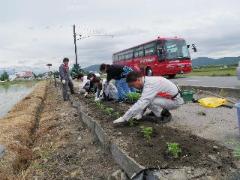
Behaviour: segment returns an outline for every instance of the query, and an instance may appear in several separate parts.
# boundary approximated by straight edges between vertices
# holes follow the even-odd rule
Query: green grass
[[[221,67],[217,66],[211,66],[207,67],[203,67],[198,69],[192,69],[194,70],[190,73],[183,76],[236,76],[236,66],[230,66],[226,68]]]

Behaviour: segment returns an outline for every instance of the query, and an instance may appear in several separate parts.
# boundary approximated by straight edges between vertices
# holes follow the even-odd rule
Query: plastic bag
[[[205,107],[211,108],[215,108],[226,104],[227,102],[227,100],[223,98],[211,97],[205,97],[207,98],[203,98],[198,100],[199,104]]]

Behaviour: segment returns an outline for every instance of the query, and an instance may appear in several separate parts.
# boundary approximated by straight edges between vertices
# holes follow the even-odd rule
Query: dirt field
[[[110,156],[104,153],[100,146],[95,142],[90,132],[83,125],[79,119],[76,111],[69,102],[64,102],[62,98],[55,88],[51,86],[47,90],[47,95],[43,111],[40,118],[39,127],[36,133],[36,140],[34,148],[33,147],[34,158],[30,166],[23,176],[27,179],[31,179],[35,178],[40,179],[78,179],[82,180],[99,179],[105,179],[116,170],[118,169],[118,166],[114,164]]]
[[[78,179],[82,180],[99,179],[105,179],[119,168],[108,155],[104,153],[100,146],[95,142],[90,132],[81,123],[76,111],[69,102],[64,102],[60,94],[54,86],[47,86],[45,101],[44,99],[42,108],[38,118],[38,123],[35,122],[34,130],[29,138],[31,142],[26,151],[19,151],[20,155],[25,159],[19,159],[17,163],[9,164],[5,163],[11,171],[2,171],[2,170],[5,167],[2,160],[0,166],[2,172],[5,175],[1,174],[0,179],[39,179],[37,180],[46,179]],[[22,114],[26,117],[25,110],[31,105],[21,102],[23,108],[16,107],[14,111],[19,110],[18,115]],[[27,127],[25,123],[20,125],[16,123],[11,125],[20,130],[23,132]],[[11,155],[13,154],[7,154],[11,151],[7,150],[6,157],[10,156],[14,159],[17,159]],[[2,130],[1,137],[5,137],[7,132]],[[10,141],[18,141],[14,135]],[[16,119],[10,113],[8,118]],[[31,95],[25,99],[32,99],[32,95]],[[4,128],[5,123],[1,124],[1,128]],[[19,140],[23,140],[23,138],[19,136]],[[18,144],[25,144],[20,141]],[[22,120],[26,121],[27,117]],[[5,142],[9,142],[8,138]]]
[[[142,165],[148,167],[157,167],[162,169],[175,168],[180,168],[189,167],[193,169],[203,169],[203,176],[223,177],[235,170],[237,167],[235,163],[236,158],[232,157],[232,151],[212,141],[201,138],[191,134],[191,132],[174,129],[163,124],[156,123],[156,121],[142,121],[138,123],[121,127],[113,127],[112,121],[117,118],[116,112],[121,114],[128,109],[128,105],[116,103],[102,103],[105,107],[105,108],[99,108],[91,98],[88,99],[79,97],[81,102],[84,102],[85,111],[91,116],[101,123],[108,135],[124,149],[128,152],[130,156],[137,160]],[[179,158],[171,158],[167,153],[167,143],[179,143],[182,151]],[[141,130],[141,126],[153,128],[153,135],[151,139],[147,141],[143,136]],[[109,114],[106,110],[107,107],[114,108],[113,112]]]

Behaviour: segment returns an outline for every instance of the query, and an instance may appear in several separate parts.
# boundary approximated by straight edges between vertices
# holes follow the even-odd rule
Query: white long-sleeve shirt
[[[127,121],[133,117],[143,112],[150,103],[157,97],[170,98],[178,94],[178,90],[179,91],[176,85],[170,81],[163,77],[146,77],[144,78],[144,82],[143,91],[141,97],[125,114],[123,117],[124,120]]]
[[[84,88],[84,86],[88,83],[90,83],[90,80],[87,79],[87,76],[84,76],[82,82],[80,84],[80,88],[79,86],[80,90]]]

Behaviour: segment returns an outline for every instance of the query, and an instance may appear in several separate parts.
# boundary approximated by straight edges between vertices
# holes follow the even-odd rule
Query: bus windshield
[[[167,60],[174,60],[179,59],[177,60],[186,59],[190,59],[190,56],[188,48],[186,44],[185,40],[166,40],[164,44],[164,48],[165,56]]]

